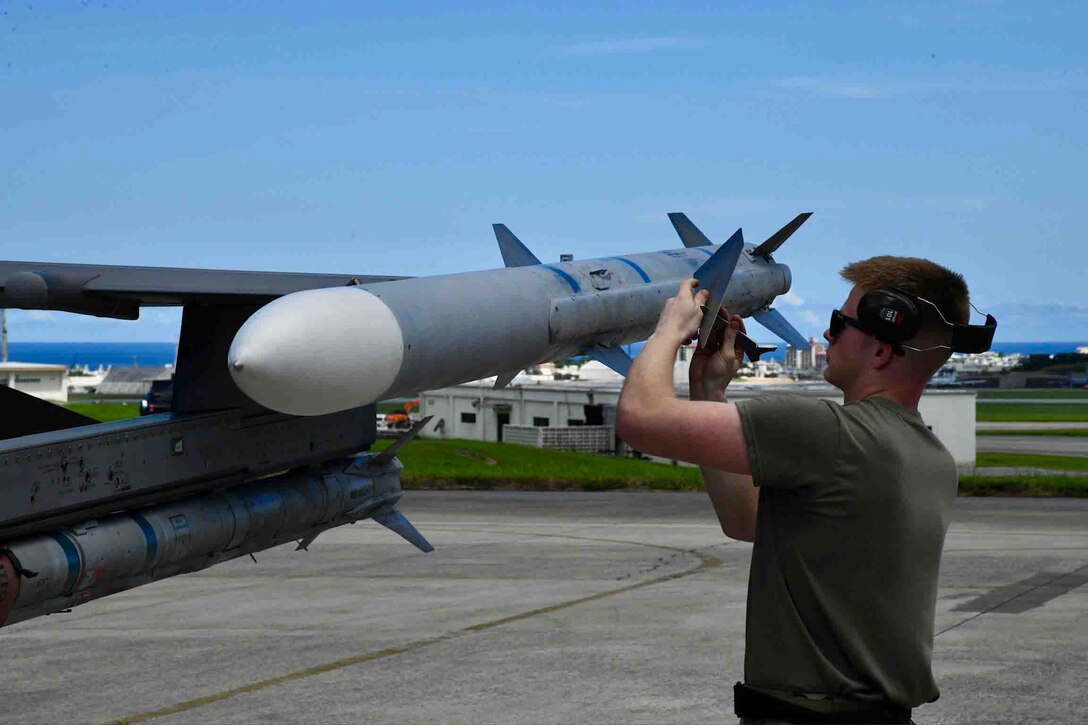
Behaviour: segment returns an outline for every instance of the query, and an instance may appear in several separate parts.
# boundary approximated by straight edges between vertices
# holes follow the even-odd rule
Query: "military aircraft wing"
[[[220,304],[262,304],[280,296],[305,290],[396,280],[403,277],[338,274],[324,274],[219,270],[204,269],[0,261],[0,307],[57,310],[124,319],[137,319],[140,306],[179,306],[191,303]]]

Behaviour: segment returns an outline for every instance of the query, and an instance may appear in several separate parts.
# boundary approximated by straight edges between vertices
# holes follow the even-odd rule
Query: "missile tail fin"
[[[413,424],[409,430],[392,444],[377,455],[367,461],[367,465],[373,467],[381,467],[389,464],[401,449],[417,437],[422,430],[430,421],[435,416],[429,415]]]
[[[493,227],[503,260],[506,267],[514,267],[540,265],[540,261],[504,224],[496,223]]]
[[[797,349],[808,349],[809,342],[781,313],[774,309],[768,308],[751,316],[763,326]]]
[[[493,387],[494,390],[499,390],[504,388],[521,372],[520,369],[513,370],[501,373],[496,376],[496,381]]]
[[[699,288],[709,290],[710,294],[699,332],[699,348],[705,347],[725,297],[726,291],[743,249],[743,237],[742,230],[738,229],[733,236],[696,270],[694,277],[699,283]]]
[[[687,215],[681,212],[668,213],[669,219],[684,245],[689,248],[703,246],[712,246],[711,242],[690,220]]]
[[[378,510],[371,516],[375,521],[398,534],[425,553],[434,552],[434,547],[427,540],[408,520],[399,510],[392,506],[388,506]]]
[[[589,357],[600,362],[619,374],[626,377],[629,370],[633,362],[632,358],[620,346],[607,347],[601,344],[597,344],[587,350],[586,353]]]
[[[807,220],[812,214],[812,212],[806,212],[800,214],[762,243],[752,251],[752,256],[760,256],[766,258],[774,252]]]

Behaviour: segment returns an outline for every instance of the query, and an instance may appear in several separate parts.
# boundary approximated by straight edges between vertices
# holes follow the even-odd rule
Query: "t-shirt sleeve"
[[[840,422],[833,402],[790,395],[774,395],[737,402],[737,407],[744,433],[754,484],[760,486],[789,488],[808,485],[826,480],[832,471],[839,452],[840,440]]]

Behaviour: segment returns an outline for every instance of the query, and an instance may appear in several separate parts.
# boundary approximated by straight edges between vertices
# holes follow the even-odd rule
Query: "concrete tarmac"
[[[371,521],[326,533],[305,554],[287,546],[184,577],[153,584],[56,615],[0,629],[1,723],[79,722],[230,723],[733,722],[731,686],[742,674],[745,595],[751,546],[723,538],[704,494],[620,493],[407,492],[402,508],[438,549],[426,556]],[[934,667],[943,696],[914,712],[916,723],[1080,723],[1088,707],[1088,500],[959,499],[948,538],[937,607]]]

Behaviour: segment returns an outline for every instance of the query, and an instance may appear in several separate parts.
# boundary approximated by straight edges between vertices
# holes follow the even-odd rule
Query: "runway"
[[[1088,456],[1088,437],[1034,436],[1015,436],[985,435],[976,437],[976,451],[981,452],[1005,452],[1031,454],[1040,454],[1066,456]]]
[[[150,585],[60,614],[0,630],[0,675],[6,683],[2,723],[79,722],[345,722],[733,722],[731,686],[742,674],[744,605],[751,545],[724,540],[703,494],[407,492],[402,509],[438,548],[425,556],[371,521],[329,532],[304,553],[287,546],[188,576]],[[959,499],[946,548],[939,598],[934,662],[942,699],[915,711],[917,723],[1076,723],[1088,708],[1088,585],[1088,500]]]

